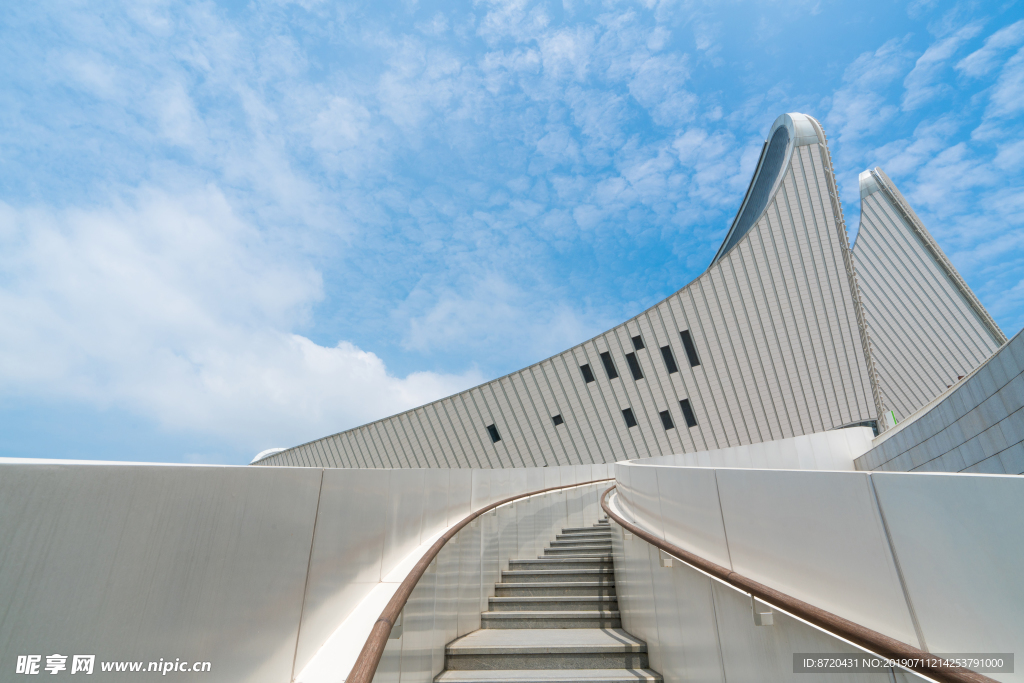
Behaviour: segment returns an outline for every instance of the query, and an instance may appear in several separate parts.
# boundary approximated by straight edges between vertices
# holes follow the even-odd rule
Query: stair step
[[[497,596],[489,598],[489,603],[492,611],[499,612],[524,611],[539,611],[550,610],[554,611],[613,610],[617,609],[616,598],[612,596],[585,595],[581,596]]]
[[[455,671],[443,671],[434,679],[436,683],[661,683],[663,677],[650,670],[623,669],[576,669],[498,670]]]
[[[610,554],[611,550],[611,544],[605,545],[587,545],[564,547],[551,547],[544,549],[545,555],[584,554],[599,554],[601,555]]]
[[[450,671],[487,670],[559,669],[564,670],[593,669],[645,669],[648,665],[646,643],[617,628],[584,628],[580,629],[482,629],[466,635],[450,643],[446,649],[446,669]]]
[[[599,527],[586,527],[564,528],[560,531],[562,535],[588,534],[604,531],[606,527],[603,526]]]
[[[573,595],[590,596],[596,595],[603,596],[615,596],[614,581],[586,581],[570,582],[566,581],[556,582],[539,582],[519,582],[499,583],[495,584],[496,596],[545,596]]]
[[[511,570],[537,569],[584,569],[612,567],[612,556],[596,556],[594,557],[560,557],[540,558],[532,560],[512,560],[509,564]]]
[[[538,610],[536,611],[490,611],[481,613],[481,629],[596,629],[621,627],[621,618],[619,610],[577,610]]]
[[[547,545],[550,548],[574,548],[580,546],[600,546],[611,547],[611,539],[594,539],[589,537],[585,539],[574,539],[570,541],[553,541]]]
[[[548,544],[553,547],[563,546],[573,544],[602,543],[610,543],[612,539],[610,534],[596,535],[579,535],[557,535],[556,540]]]
[[[597,581],[609,585],[614,585],[614,569],[601,565],[593,565],[586,568],[535,568],[502,570],[501,575],[502,580],[511,583],[572,583],[580,581]]]

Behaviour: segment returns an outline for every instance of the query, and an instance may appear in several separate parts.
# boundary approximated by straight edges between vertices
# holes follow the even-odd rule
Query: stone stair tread
[[[609,568],[590,568],[586,569],[556,569],[502,570],[502,577],[509,575],[514,576],[527,574],[552,576],[559,575],[563,576],[572,575],[592,576],[595,575],[610,575],[614,573],[614,570]]]
[[[489,600],[496,603],[542,602],[591,602],[595,601],[616,602],[615,596],[603,596],[595,594],[596,595],[570,596],[500,596],[490,597]]]
[[[554,541],[548,545],[549,548],[568,548],[592,546],[607,547],[613,547],[610,539],[605,540],[570,541]]]
[[[621,613],[617,610],[534,610],[512,611],[490,611],[482,612],[481,616],[486,619],[515,619],[519,620],[536,618],[555,619],[570,619],[619,618]]]
[[[577,558],[571,557],[548,557],[533,559],[521,559],[513,560],[509,563],[519,565],[539,565],[537,566],[549,565],[582,563],[607,564],[612,562],[611,555],[597,555],[599,556]]]
[[[496,584],[497,588],[508,589],[529,588],[527,589],[562,588],[588,588],[603,589],[614,588],[614,584],[610,583],[595,581],[579,581],[577,582],[525,582],[521,583],[513,582],[500,582]]]
[[[484,670],[444,671],[434,679],[436,683],[653,683],[660,683],[662,677],[651,670],[621,669],[547,669],[533,670]]]
[[[484,629],[472,632],[448,644],[446,651],[450,654],[502,654],[525,653],[533,654],[646,652],[646,643],[619,628],[584,628],[580,629],[518,629],[514,630]]]

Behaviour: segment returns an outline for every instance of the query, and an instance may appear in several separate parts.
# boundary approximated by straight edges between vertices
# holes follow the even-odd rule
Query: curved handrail
[[[470,514],[444,533],[419,560],[401,584],[376,621],[345,683],[371,683],[393,627],[419,580],[447,542],[467,525],[484,514],[496,508],[517,500],[549,492],[612,481],[612,477],[587,482],[546,488],[510,497],[493,503]]]
[[[931,654],[764,585],[665,541],[624,519],[613,511],[606,498],[617,487],[613,485],[601,495],[601,505],[606,514],[622,527],[651,545],[716,578],[771,605],[775,606],[830,633],[886,658],[900,660],[921,661],[920,665],[904,667],[944,683],[997,683],[995,680],[965,668],[943,665],[940,658]],[[930,659],[941,662],[936,665],[925,664]]]

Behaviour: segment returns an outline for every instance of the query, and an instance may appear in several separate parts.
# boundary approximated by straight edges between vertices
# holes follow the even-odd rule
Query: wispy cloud
[[[914,67],[903,81],[905,91],[902,100],[902,107],[907,110],[917,109],[932,100],[950,92],[953,87],[947,80],[942,78],[942,72],[951,58],[966,42],[980,33],[982,29],[982,23],[977,21],[968,24],[930,45],[917,60]]]
[[[155,418],[166,428],[214,434],[255,448],[269,442],[288,444],[417,405],[480,381],[476,371],[455,375],[419,372],[400,379],[389,373],[380,358],[345,341],[326,348],[288,330],[303,322],[323,292],[318,272],[282,256],[231,209],[223,194],[211,187],[188,196],[170,196],[158,190],[141,190],[104,209],[55,211],[42,208],[15,209],[0,203],[0,266],[6,277],[0,296],[0,314],[8,331],[0,337],[0,383],[9,392],[107,404]]]
[[[964,58],[956,65],[956,69],[967,76],[976,78],[987,74],[997,67],[999,58],[1005,54],[1007,50],[1020,46],[1024,41],[1024,19],[996,31],[985,39],[984,45]]]
[[[948,241],[969,278],[982,273],[989,292],[1015,290],[1010,257],[992,250],[1019,213],[1022,24],[937,1],[906,10],[883,3],[862,8],[800,3],[569,3],[550,0],[413,4],[255,2],[233,8],[203,2],[74,4],[56,1],[11,7],[0,36],[0,313],[17,323],[0,332],[0,398],[23,396],[129,409],[181,434],[217,434],[246,454],[335,431],[535,362],[651,305],[702,271],[739,206],[769,123],[783,111],[803,111],[821,118],[830,137],[848,217],[855,211],[857,174],[868,164],[883,163]],[[1002,320],[1023,322],[1019,306],[1005,305]]]

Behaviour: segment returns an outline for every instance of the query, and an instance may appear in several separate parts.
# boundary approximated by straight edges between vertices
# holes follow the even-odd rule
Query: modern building
[[[738,447],[864,424],[879,432],[900,422],[975,369],[1007,340],[898,190],[880,168],[861,174],[861,219],[856,244],[851,250],[824,131],[814,118],[796,113],[780,116],[771,127],[746,195],[722,244],[706,271],[670,297],[614,328],[553,357],[480,386],[400,414],[257,459],[257,464],[359,468],[380,467],[500,468],[590,464]]]
[[[861,213],[860,226],[853,249],[883,402],[901,421],[963,378],[1008,341],[889,177],[879,167],[860,174]]]
[[[1024,441],[1024,332],[1007,340],[881,168],[861,174],[861,227],[851,250],[824,133],[813,117],[787,113],[772,125],[753,178],[721,247],[704,273],[667,299],[603,334],[520,371],[428,405],[293,448],[263,451],[250,467],[0,460],[0,680],[81,673],[105,682],[158,673],[169,680],[274,683],[669,683],[826,680],[836,683],[1024,683],[1012,656],[1024,652],[1024,478]],[[929,653],[958,653],[966,664],[935,664]]]

